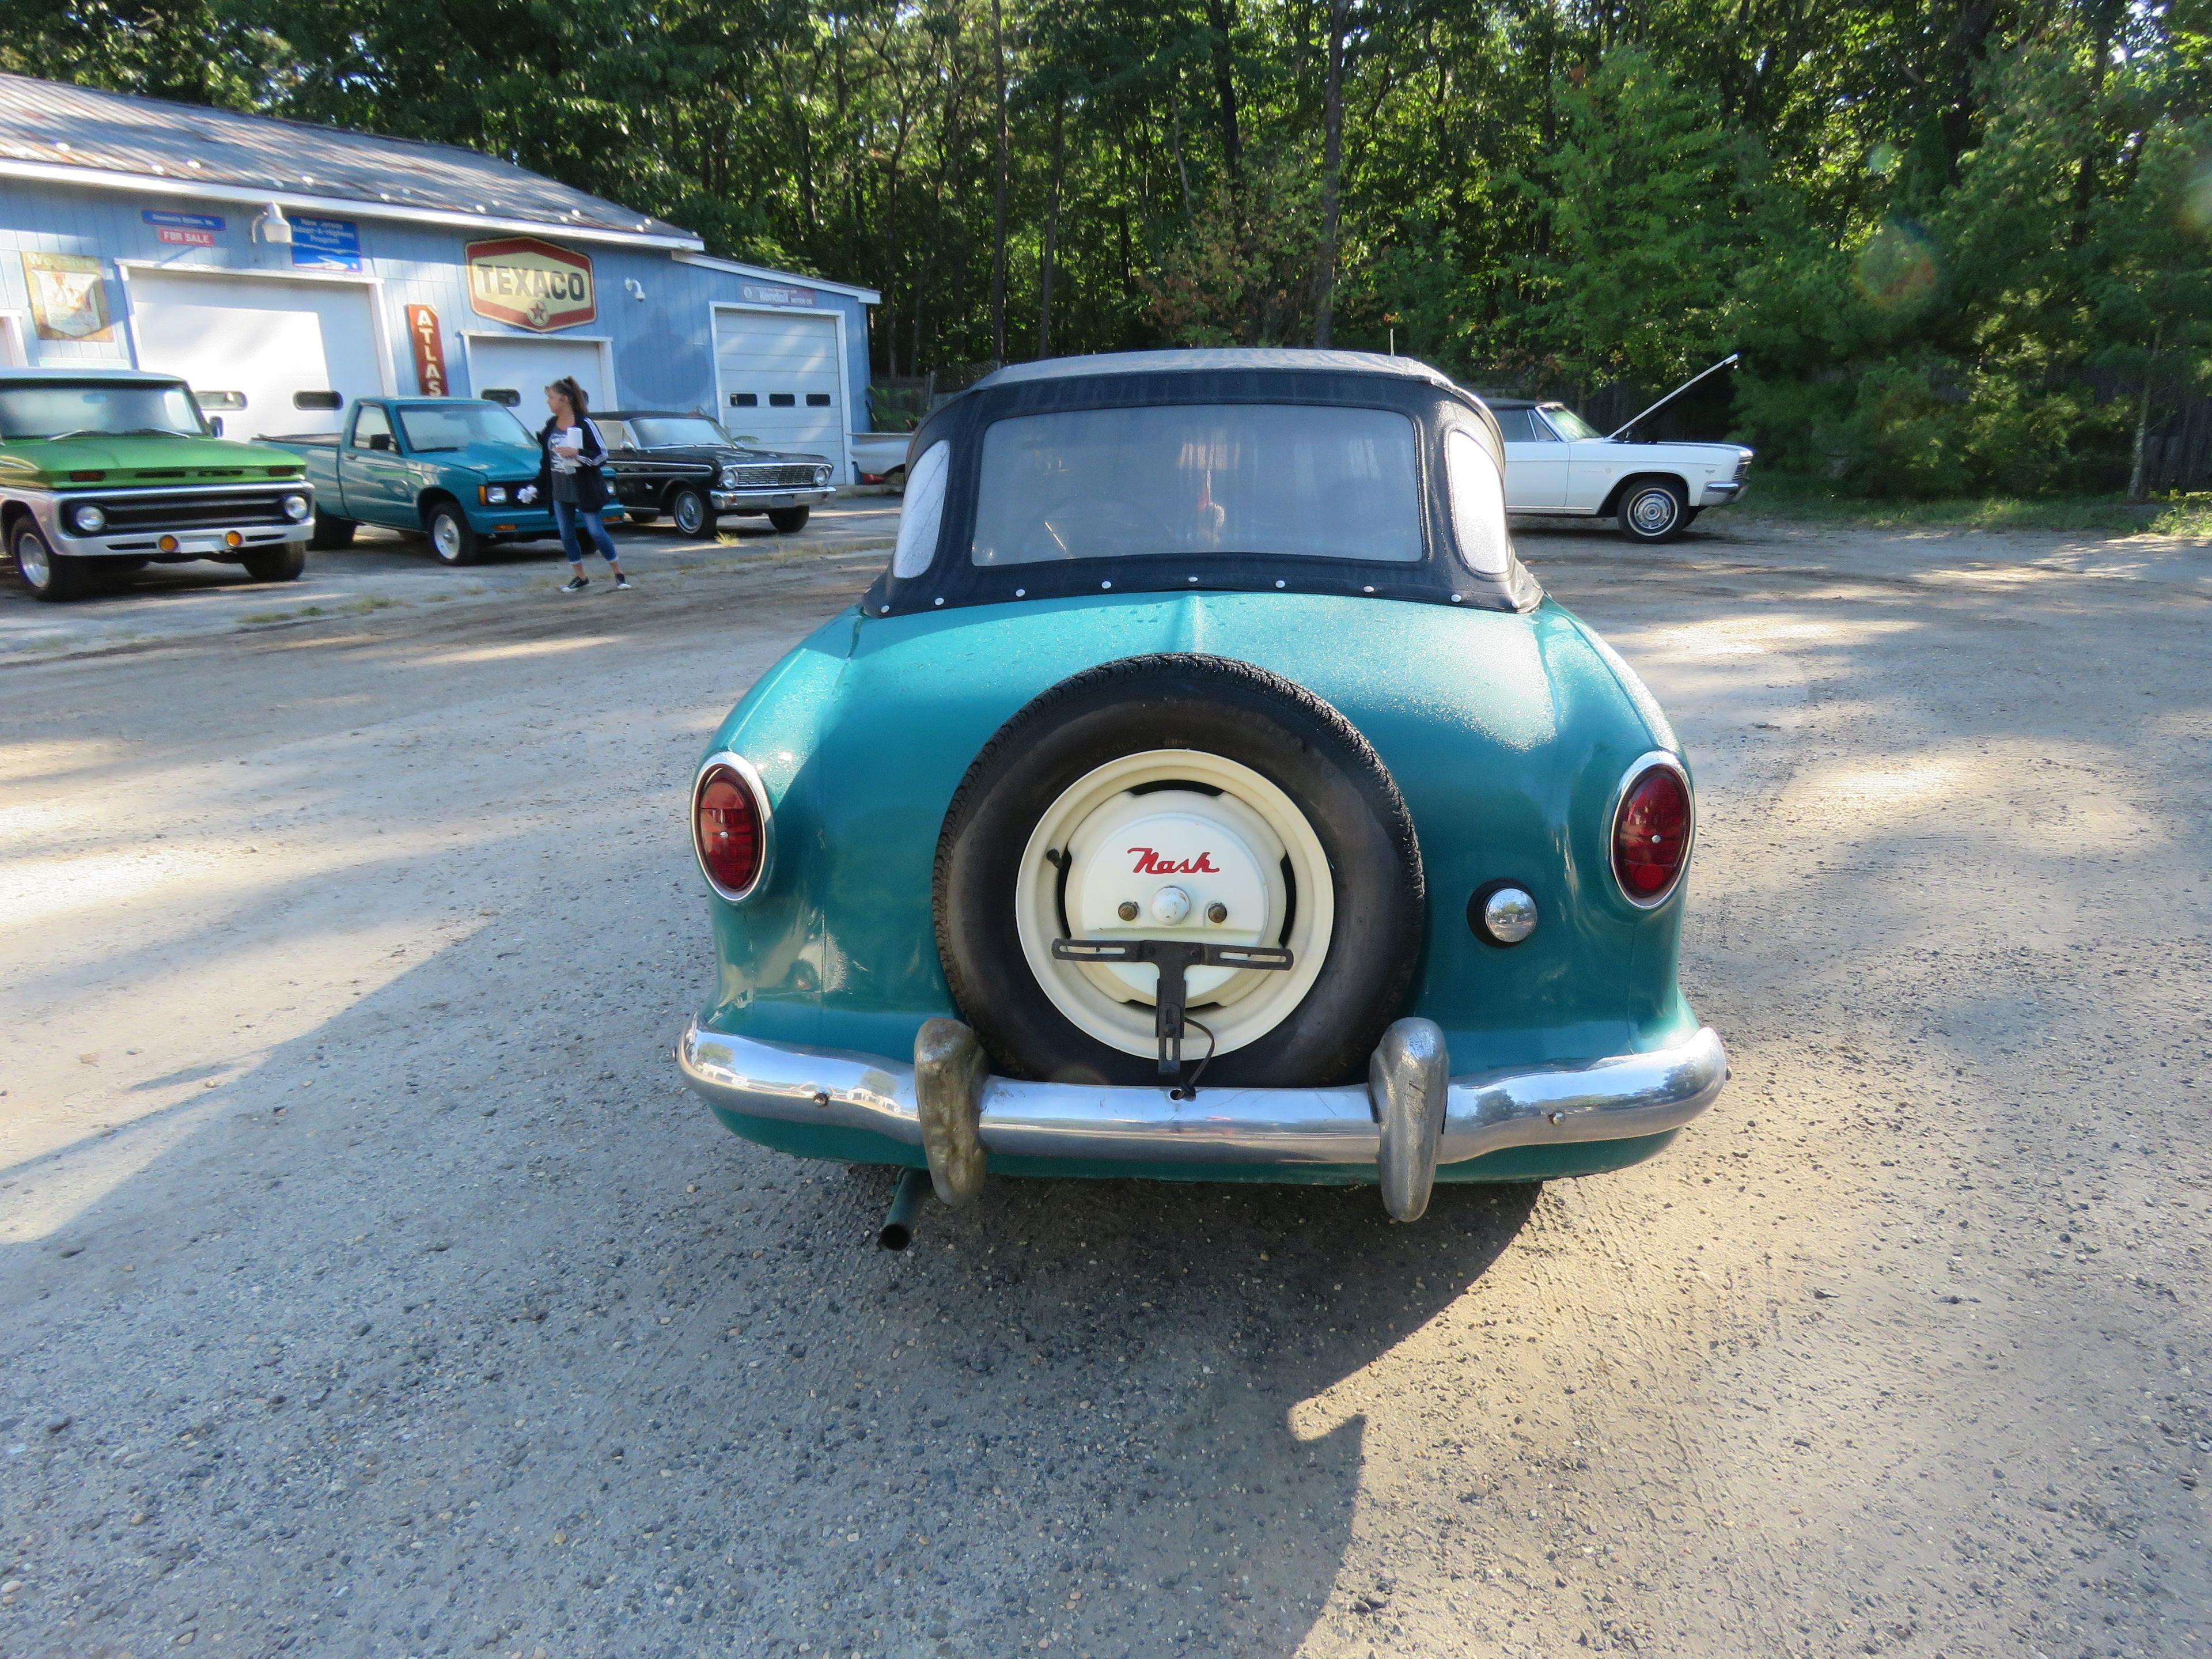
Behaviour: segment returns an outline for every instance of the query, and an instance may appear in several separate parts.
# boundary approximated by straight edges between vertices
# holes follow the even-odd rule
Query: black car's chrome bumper
[[[832,487],[795,489],[714,490],[711,495],[712,505],[718,514],[760,513],[817,504],[834,498],[837,491]]]

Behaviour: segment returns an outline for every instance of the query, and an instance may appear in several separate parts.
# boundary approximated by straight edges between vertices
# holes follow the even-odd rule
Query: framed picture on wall
[[[26,252],[21,255],[36,331],[41,340],[105,342],[113,337],[101,261],[92,257],[65,253]]]

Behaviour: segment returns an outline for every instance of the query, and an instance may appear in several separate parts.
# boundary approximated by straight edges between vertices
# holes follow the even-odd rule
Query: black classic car
[[[638,410],[593,414],[609,450],[608,478],[614,495],[633,520],[648,523],[665,512],[683,535],[711,538],[723,516],[765,514],[778,532],[797,532],[807,522],[811,505],[833,497],[833,463],[823,456],[763,450],[736,442],[714,420],[702,414]]]

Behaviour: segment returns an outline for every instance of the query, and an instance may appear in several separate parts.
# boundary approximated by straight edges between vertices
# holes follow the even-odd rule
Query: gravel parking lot
[[[238,566],[207,562],[152,566],[87,600],[58,606],[40,603],[13,575],[12,562],[0,557],[0,662],[173,641],[190,636],[264,629],[325,619],[480,601],[520,603],[541,597],[561,603],[557,589],[570,574],[556,540],[511,544],[492,548],[481,564],[453,569],[440,564],[423,538],[363,526],[346,550],[310,552],[306,573],[290,584],[256,584]],[[726,519],[714,541],[692,541],[673,532],[664,520],[653,526],[617,526],[612,533],[632,580],[642,588],[675,573],[889,546],[896,536],[899,497],[873,490],[849,495],[816,508],[803,532],[777,534],[763,517]],[[606,568],[595,556],[586,568],[596,589],[607,588]]]
[[[2212,1653],[2212,1322],[2206,1302],[2212,1066],[2212,551],[2170,541],[1797,530],[1723,514],[1656,552],[1592,533],[1528,532],[1523,556],[1644,672],[1691,745],[1702,795],[1685,975],[1735,1058],[1730,1091],[1661,1158],[1622,1174],[1539,1188],[1442,1188],[1424,1222],[1393,1227],[1371,1192],[1001,1182],[957,1216],[932,1207],[906,1255],[872,1248],[888,1176],[793,1161],[727,1137],[677,1083],[667,1047],[709,969],[683,797],[702,738],[757,673],[874,573],[896,504],[862,503],[799,547],[640,556],[637,593],[557,599],[558,560],[454,573],[369,546],[281,593],[202,580],[34,619],[80,635],[35,645],[0,602],[0,1654],[684,1656],[1886,1655],[2015,1659]]]

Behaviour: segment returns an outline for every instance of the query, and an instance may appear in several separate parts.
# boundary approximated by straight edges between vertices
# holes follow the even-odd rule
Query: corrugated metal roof
[[[0,165],[11,162],[82,170],[109,184],[117,177],[265,192],[286,201],[323,199],[333,204],[374,204],[381,215],[410,209],[599,234],[676,240],[696,248],[701,243],[688,231],[468,149],[159,100],[0,73]]]

